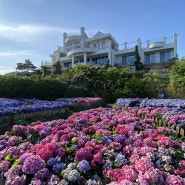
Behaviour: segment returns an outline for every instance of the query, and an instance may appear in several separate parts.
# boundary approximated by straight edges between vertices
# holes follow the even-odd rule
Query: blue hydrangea
[[[53,166],[57,163],[56,162],[55,158],[51,157],[53,158],[49,158],[47,162],[47,165],[49,166]]]
[[[90,170],[91,167],[90,166],[89,162],[87,160],[83,160],[79,162],[77,166],[77,167],[81,172],[85,172],[89,170]]]
[[[66,164],[62,162],[58,163],[56,163],[53,167],[53,171],[56,175],[57,174],[63,169],[66,167]]]
[[[118,154],[116,157],[115,161],[118,162],[119,165],[125,165],[127,162],[127,160],[123,154]]]

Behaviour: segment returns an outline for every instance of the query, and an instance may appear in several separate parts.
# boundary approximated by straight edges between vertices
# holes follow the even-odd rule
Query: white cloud
[[[9,73],[15,71],[15,67],[12,66],[0,65],[0,75],[5,75],[3,74]]]
[[[0,56],[7,57],[5,56],[9,57],[14,56],[19,56],[30,55],[35,54],[31,51],[24,50],[22,51],[12,51],[0,52]]]
[[[34,39],[34,38],[48,34],[52,33],[53,34],[57,32],[63,33],[64,32],[72,32],[76,31],[76,29],[72,29],[66,28],[49,26],[39,25],[16,25],[16,26],[0,24],[0,38],[6,39],[18,42],[36,41]]]

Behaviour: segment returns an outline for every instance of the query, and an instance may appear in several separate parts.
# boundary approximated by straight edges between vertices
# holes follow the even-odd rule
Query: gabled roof
[[[106,34],[103,33],[99,31],[91,38],[100,38],[105,36]]]

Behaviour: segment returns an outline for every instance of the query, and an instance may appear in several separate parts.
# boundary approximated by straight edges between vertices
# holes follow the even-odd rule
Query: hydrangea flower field
[[[185,114],[182,107],[151,106],[133,107],[126,106],[122,109],[114,109],[101,107],[93,109],[77,112],[65,119],[56,120],[45,122],[38,121],[26,126],[18,125],[14,125],[12,130],[0,136],[0,169],[1,179],[0,184],[13,185],[102,185],[106,184],[111,185],[185,185],[185,141],[183,137],[178,137],[177,133],[173,126],[177,125],[183,128]],[[159,118],[169,125],[167,126],[161,126],[158,122]]]

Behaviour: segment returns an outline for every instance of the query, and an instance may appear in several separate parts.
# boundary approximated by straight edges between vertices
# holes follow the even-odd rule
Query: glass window
[[[155,53],[153,54],[149,54],[145,55],[145,64],[155,63]]]
[[[163,62],[165,62],[165,52],[161,52],[160,55],[160,60],[161,64]]]
[[[106,42],[104,40],[102,43],[102,49],[105,49],[106,47]]]
[[[97,44],[93,44],[93,48],[97,48]]]
[[[165,52],[161,52],[160,55],[160,62],[166,62],[170,60],[171,58],[171,52],[169,51]]]
[[[123,56],[122,59],[122,65],[127,65],[127,63],[126,56]]]
[[[169,61],[171,59],[170,55],[170,51],[166,52],[165,53],[165,61]]]
[[[131,55],[129,56],[123,56],[122,59],[122,65],[128,65],[126,64],[133,65],[134,65],[135,61],[136,60],[135,55]]]
[[[68,67],[66,68],[71,67],[72,67],[72,63],[70,62],[66,62],[68,63],[64,63],[64,67]]]
[[[130,65],[134,65],[135,61],[135,56],[133,55],[129,56],[127,56],[127,63]]]
[[[145,64],[149,64],[150,62],[150,55],[145,55]]]
[[[150,63],[155,63],[155,54],[150,54]]]

